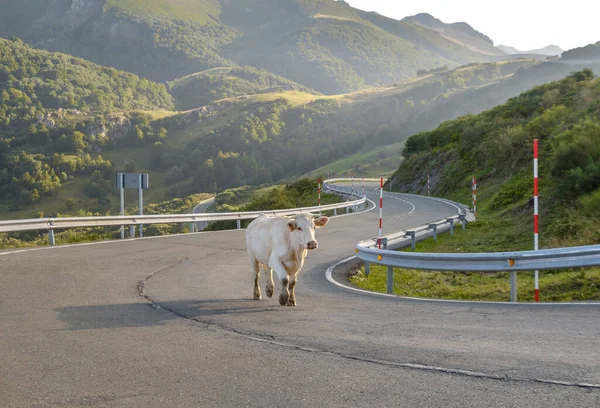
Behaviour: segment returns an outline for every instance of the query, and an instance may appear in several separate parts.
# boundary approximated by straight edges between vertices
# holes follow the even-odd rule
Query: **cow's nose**
[[[307,246],[309,250],[310,249],[316,249],[318,246],[318,242],[316,241],[310,241]]]

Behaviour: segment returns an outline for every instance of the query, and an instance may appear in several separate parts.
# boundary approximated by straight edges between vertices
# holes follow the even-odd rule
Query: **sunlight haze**
[[[597,17],[600,10],[600,3],[588,0],[574,0],[567,2],[527,1],[509,0],[491,3],[472,0],[451,1],[443,0],[426,0],[415,2],[405,2],[393,0],[345,0],[353,7],[368,11],[375,11],[383,15],[399,20],[404,17],[426,12],[446,23],[465,22],[492,39],[495,45],[509,45],[521,50],[537,49],[553,44],[565,50],[600,41],[600,27],[597,23]]]

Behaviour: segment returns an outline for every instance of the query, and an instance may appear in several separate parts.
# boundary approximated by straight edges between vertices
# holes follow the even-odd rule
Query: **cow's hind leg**
[[[270,298],[272,298],[274,291],[273,270],[267,265],[263,265],[263,267],[267,276],[266,295]]]
[[[254,286],[254,291],[253,295],[255,300],[260,300],[262,297],[260,288],[259,283],[260,285],[260,269],[258,260],[254,259],[251,259],[252,270],[253,270],[255,275]]]
[[[287,304],[287,306],[296,306],[296,303],[295,288],[298,278],[299,273],[297,273],[292,277],[290,278],[290,282],[289,286],[290,294]]]

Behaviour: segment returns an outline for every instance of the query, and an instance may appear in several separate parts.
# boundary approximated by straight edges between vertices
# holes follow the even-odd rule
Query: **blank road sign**
[[[116,179],[116,184],[117,188],[135,189],[139,189],[140,185],[140,174],[136,173],[118,173]],[[149,189],[149,183],[148,174],[141,174],[141,189]]]

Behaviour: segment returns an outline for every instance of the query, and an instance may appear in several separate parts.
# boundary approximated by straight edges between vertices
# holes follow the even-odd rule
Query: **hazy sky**
[[[345,0],[353,7],[369,11],[375,11],[383,15],[397,19],[424,12],[431,14],[446,23],[464,21],[493,40],[495,45],[503,44],[513,46],[520,50],[537,49],[553,43],[566,50],[600,41],[600,26],[599,22],[600,8],[600,0],[502,0],[498,1],[480,0],[420,0],[414,1],[392,0]]]

